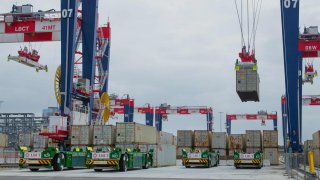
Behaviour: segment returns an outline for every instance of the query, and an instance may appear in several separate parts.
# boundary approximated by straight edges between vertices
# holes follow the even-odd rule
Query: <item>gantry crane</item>
[[[300,34],[299,29],[299,8],[300,0],[280,0],[281,11],[283,46],[285,77],[285,88],[286,90],[285,95],[282,99],[282,105],[283,121],[286,121],[283,130],[284,137],[288,137],[288,142],[286,148],[290,148],[290,151],[294,153],[303,151],[301,145],[302,124],[302,104],[303,100],[302,93],[302,60],[307,57],[312,58],[319,57],[320,46],[320,41],[319,34],[315,33],[304,33]]]
[[[213,130],[212,125],[213,127],[213,110],[211,107],[203,106],[171,106],[165,103],[164,103],[157,107],[155,107],[155,125],[157,129],[157,130],[162,131],[162,121],[168,119],[168,115],[184,115],[197,114],[201,114],[206,115],[206,119],[207,129],[208,131],[212,131]]]
[[[227,133],[230,134],[231,134],[231,122],[235,120],[261,120],[261,125],[265,125],[265,121],[268,120],[273,120],[273,128],[276,132],[277,130],[277,112],[273,113],[268,113],[265,111],[258,111],[258,113],[256,114],[226,114],[226,125]]]

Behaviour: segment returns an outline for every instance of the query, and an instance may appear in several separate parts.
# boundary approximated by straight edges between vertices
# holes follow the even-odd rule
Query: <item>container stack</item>
[[[116,147],[120,147],[124,152],[126,148],[136,149],[134,148],[139,148],[142,152],[146,152],[152,149],[154,150],[153,159],[153,166],[158,167],[176,165],[176,160],[175,153],[176,149],[175,140],[176,139],[173,134],[162,132],[158,132],[155,127],[153,127],[133,122],[127,123],[116,123]]]
[[[233,156],[234,155],[234,151],[236,150],[241,151],[245,151],[245,135],[243,134],[233,134],[229,135],[229,141],[228,146],[229,152],[229,156]]]
[[[246,153],[256,153],[257,151],[261,151],[262,146],[261,139],[262,138],[261,131],[259,130],[246,130]]]
[[[185,149],[186,151],[190,151],[193,146],[193,131],[191,130],[178,130],[177,133],[177,158],[180,159],[182,158],[182,149]]]
[[[258,71],[257,73],[257,68],[256,64],[251,63],[253,64],[237,64],[236,67],[236,90],[242,102],[251,101],[259,101],[259,85],[260,81]]]
[[[226,159],[227,157],[228,138],[228,137],[226,132],[212,132],[211,145],[211,149],[215,151],[218,151],[220,156],[220,159]]]
[[[48,147],[48,137],[46,136],[42,136],[38,134],[40,133],[33,133],[32,136],[33,145],[33,149],[38,150],[40,150]]]
[[[72,150],[75,148],[79,148],[84,149],[88,146],[91,146],[92,144],[92,140],[93,130],[92,126],[86,125],[72,125],[71,128],[71,134],[70,138],[71,150]]]
[[[279,163],[279,157],[278,140],[278,131],[270,130],[263,130],[263,149],[264,159],[265,159],[269,160],[271,165],[278,165]]]
[[[94,125],[93,128],[93,149],[95,150],[98,148],[108,148],[106,147],[112,148],[115,146],[116,138],[116,126],[112,125]]]
[[[18,145],[21,146],[23,146],[31,148],[33,144],[33,137],[31,133],[22,133],[24,134],[19,134],[19,141]]]
[[[8,135],[3,133],[0,133],[0,164],[17,164],[19,159],[18,154],[18,152],[13,148],[8,147]]]
[[[312,137],[313,139],[312,138],[313,142],[312,144],[314,155],[314,164],[316,167],[320,167],[320,131],[316,131],[318,132],[313,133]]]

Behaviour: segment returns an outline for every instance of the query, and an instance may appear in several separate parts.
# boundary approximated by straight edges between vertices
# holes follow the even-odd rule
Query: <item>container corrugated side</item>
[[[33,143],[32,136],[32,134],[30,133],[26,133],[24,134],[19,134],[19,146],[24,146],[31,147]]]
[[[195,130],[194,133],[194,146],[197,147],[211,147],[211,131],[203,130]]]
[[[261,148],[262,144],[261,143],[261,131],[259,130],[246,130],[246,147],[249,148],[247,147],[256,148]]]
[[[263,152],[264,159],[268,159],[269,160],[271,165],[279,165],[279,153],[278,148],[265,148],[264,147]]]
[[[157,131],[155,127],[148,126],[146,125],[140,124],[133,122],[129,122],[131,123],[117,123],[116,126],[117,132],[116,143],[121,143],[128,144],[132,143],[151,144],[156,144],[157,142]]]
[[[313,140],[305,140],[304,143],[304,151],[312,150],[313,148]]]
[[[247,147],[246,149],[246,153],[252,153],[250,154],[255,153],[258,151],[261,151],[261,148],[259,147]]]
[[[33,148],[37,148],[35,149],[42,148],[46,148],[48,145],[48,137],[46,136],[42,136],[38,134],[40,133],[33,133]]]
[[[95,125],[93,128],[93,144],[94,146],[105,145],[113,145],[115,144],[116,136],[116,127],[112,125]]]
[[[162,145],[156,144],[158,145],[149,145],[149,150],[152,149],[154,150],[153,162],[153,166],[155,167],[174,166],[176,165],[176,146],[169,144],[160,144]]]
[[[314,157],[314,165],[319,168],[320,166],[320,150],[318,147],[317,149],[313,149]]]
[[[8,135],[3,133],[0,133],[0,147],[7,147],[8,145]]]
[[[174,136],[173,134],[161,131],[160,130],[157,134],[157,144],[169,144],[174,145]]]
[[[193,145],[193,131],[191,130],[178,130],[177,133],[177,146],[180,147],[192,147]]]
[[[227,133],[225,132],[212,132],[211,147],[211,148],[216,149],[226,149],[228,146],[228,142]]]
[[[93,133],[92,126],[84,125],[72,125],[71,128],[71,145],[88,145],[88,146],[92,145],[92,135]]]
[[[278,146],[278,131],[270,130],[263,130],[263,147],[266,148],[272,148],[270,147],[277,148]]]
[[[19,158],[18,151],[13,148],[0,148],[0,164],[18,164]]]
[[[219,156],[227,156],[227,150],[225,149],[218,149],[212,148],[211,150],[218,152],[219,152]]]
[[[243,134],[233,134],[229,135],[229,144],[228,148],[230,149],[234,149],[243,150],[245,149],[245,145],[244,147],[245,143],[244,144],[245,135]]]
[[[317,148],[315,149],[320,148],[320,131],[318,131],[312,134],[313,145],[313,148]]]

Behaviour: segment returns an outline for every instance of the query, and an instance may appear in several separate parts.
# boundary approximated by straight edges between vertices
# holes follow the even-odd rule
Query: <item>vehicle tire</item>
[[[128,167],[127,166],[128,158],[127,154],[123,154],[122,156],[121,154],[120,164],[119,162],[120,167],[120,171],[122,172],[126,172]]]
[[[191,166],[184,166],[187,168],[191,168]]]
[[[60,154],[56,154],[53,159],[52,161],[53,169],[56,171],[62,171],[64,167],[65,159],[64,154],[62,153],[58,153]]]
[[[102,172],[102,169],[94,169],[95,172]]]
[[[148,169],[150,166],[150,155],[148,154],[146,154],[146,159],[145,157],[146,161],[144,166],[141,167],[144,169]]]
[[[30,171],[34,172],[39,170],[39,168],[30,168]]]
[[[211,157],[209,154],[208,159],[208,163],[207,168],[213,167],[212,166],[211,162],[212,164]]]

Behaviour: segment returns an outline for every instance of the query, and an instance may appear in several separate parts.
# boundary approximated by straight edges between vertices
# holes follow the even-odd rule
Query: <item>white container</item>
[[[72,111],[71,114],[72,114],[71,118],[72,116],[71,120],[72,118],[72,125],[89,125],[89,114],[87,113],[82,112],[78,111]]]
[[[28,133],[24,134],[19,134],[19,146],[22,146],[31,147],[33,143],[32,136],[32,134]]]
[[[116,126],[110,125],[95,125],[93,128],[93,144],[94,146],[105,145],[114,145],[116,140]]]
[[[279,153],[278,148],[264,148],[263,153],[264,159],[266,159],[270,161],[270,165],[279,165]]]
[[[191,130],[178,130],[177,133],[177,146],[180,147],[192,147],[193,145],[193,131]]]
[[[258,151],[261,151],[261,148],[253,147],[247,147],[246,149],[246,153],[252,153],[250,154],[255,153]]]
[[[210,147],[211,145],[211,131],[203,130],[195,130],[194,133],[194,146],[197,147]]]
[[[49,119],[48,132],[57,132],[59,130],[67,130],[67,117],[59,116],[49,116]]]
[[[163,144],[159,145],[149,145],[149,150],[152,149],[154,150],[153,159],[153,167],[157,167],[172,166],[176,166],[176,146],[169,144]]]
[[[225,149],[210,149],[214,151],[219,152],[219,156],[227,156],[227,150]]]
[[[48,145],[48,137],[46,136],[42,136],[37,133],[34,133],[32,134],[33,138],[33,148],[39,149],[40,148],[46,148]]]
[[[92,145],[92,127],[87,125],[75,125],[71,126],[71,145],[85,145],[89,146]]]
[[[312,134],[313,145],[313,148],[317,149],[320,148],[320,131],[318,131]]]
[[[155,127],[148,126],[146,125],[140,124],[133,122],[129,122],[131,123],[117,123],[116,126],[117,137],[116,138],[116,143],[131,144],[156,144],[157,142],[157,131]]]
[[[228,146],[228,137],[226,132],[212,132],[211,147],[211,148],[216,149],[226,149]]]
[[[174,145],[174,136],[173,134],[161,131],[160,130],[157,134],[157,144],[167,144]]]
[[[177,136],[173,136],[173,145],[177,146]]]
[[[3,133],[0,133],[0,147],[7,147],[8,145],[8,135]]]
[[[244,144],[245,144],[244,141],[245,135],[243,134],[232,134],[230,135],[229,136],[229,144],[228,148],[232,150],[233,149],[243,150],[245,149]]]
[[[259,130],[246,130],[246,147],[257,148],[261,148],[262,144],[261,143],[261,131]]]
[[[190,152],[191,148],[189,147],[177,147],[176,154],[177,158],[180,159],[182,158],[182,150],[184,149],[187,151],[185,152]]]
[[[278,131],[270,130],[263,130],[263,147],[266,148],[278,148]]]
[[[3,149],[4,163],[7,164],[17,164],[19,159],[18,152],[19,151],[17,151],[13,148],[5,148]]]

